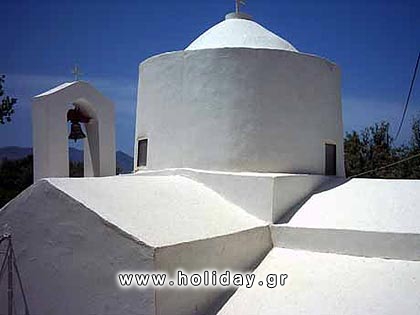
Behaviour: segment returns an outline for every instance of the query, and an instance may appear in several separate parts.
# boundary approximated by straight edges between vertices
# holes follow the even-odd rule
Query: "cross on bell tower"
[[[75,81],[79,81],[80,77],[84,74],[81,71],[80,67],[76,64],[73,68],[72,71],[73,76],[74,74],[75,80]]]

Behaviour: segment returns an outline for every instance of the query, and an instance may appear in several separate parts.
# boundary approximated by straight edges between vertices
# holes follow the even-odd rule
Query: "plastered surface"
[[[190,50],[222,48],[230,47],[255,48],[275,49],[279,50],[298,51],[290,43],[263,27],[259,24],[251,20],[235,18],[233,19],[227,19],[215,25],[201,35],[188,46],[185,50]]]
[[[210,239],[164,247],[156,249],[156,266],[158,270],[165,270],[172,274],[180,268],[189,272],[201,272],[204,270],[221,270],[246,271],[251,272],[259,263],[272,247],[270,232],[268,227],[261,227],[250,230]],[[159,290],[156,294],[157,315],[213,314],[212,312],[225,303],[233,291],[229,289],[201,288],[198,290],[193,289],[187,290]]]
[[[180,169],[168,169],[152,171],[142,170],[135,173],[136,176],[179,175],[196,180],[221,195],[222,197],[238,206],[249,213],[263,220],[271,223],[275,222],[279,219],[287,212],[291,210],[295,207],[321,185],[331,180],[331,177],[318,175],[278,173],[243,172],[209,171],[186,168]]]
[[[275,246],[285,248],[309,250],[319,252],[334,253],[366,257],[374,257],[405,260],[420,261],[420,234],[406,233],[378,232],[353,230],[314,228],[304,228],[290,227],[282,225],[273,225],[270,227],[272,234],[273,242]]]
[[[94,314],[113,315],[118,314],[153,315],[155,310],[154,291],[146,290],[140,294],[138,290],[122,291],[117,284],[116,273],[122,270],[153,270],[153,249],[122,231],[62,192],[46,181],[41,181],[26,190],[0,211],[0,227],[8,225],[12,234],[17,261],[30,308],[31,314],[55,315],[60,314]],[[7,294],[0,294],[0,311],[7,312]],[[23,314],[22,301],[16,285],[16,306]],[[1,292],[7,292],[4,287]]]
[[[227,201],[218,194],[203,185],[192,180],[181,176],[114,176],[116,177],[62,179],[58,178],[48,179],[50,183],[94,211],[103,218],[151,246],[156,247],[223,235],[266,225],[266,223],[247,213],[237,206]]]
[[[33,142],[34,158],[34,180],[49,177],[69,177],[69,171],[67,111],[76,105],[91,118],[89,123],[84,124],[87,136],[84,140],[84,166],[85,176],[106,176],[115,175],[116,170],[115,139],[115,121],[114,104],[87,82],[75,81],[62,84],[33,98],[32,103]]]
[[[420,194],[420,180],[394,180],[372,179],[353,179],[348,181],[344,180],[338,180],[323,187],[308,200],[291,219],[287,226],[298,227],[334,229],[345,229],[366,231],[420,234],[419,214]]]
[[[325,174],[325,143],[334,143],[337,147],[337,176],[344,176],[340,70],[335,64],[321,58],[283,50],[239,48],[218,48],[167,53],[153,57],[143,62],[140,67],[136,128],[136,139],[148,138],[148,152],[146,169],[183,168],[223,171],[275,172],[309,174]],[[137,157],[137,140],[133,156]]]
[[[265,279],[267,274],[288,274],[285,285],[274,288],[268,288],[264,286],[255,286],[251,289],[240,288],[224,306],[218,315],[276,315],[281,314],[296,315],[311,314],[315,315],[336,314],[350,315],[359,314],[382,315],[407,314],[412,315],[420,313],[420,285],[419,281],[420,269],[420,262],[367,258],[284,249],[274,248],[267,256],[255,272],[257,278]]]

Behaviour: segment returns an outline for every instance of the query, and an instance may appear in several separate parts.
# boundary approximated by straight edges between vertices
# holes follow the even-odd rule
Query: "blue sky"
[[[75,63],[79,64],[85,74],[82,79],[89,81],[116,103],[117,148],[132,154],[139,63],[148,57],[163,52],[183,49],[204,31],[221,20],[234,6],[234,0],[194,1],[129,1],[89,0],[57,1],[1,0],[2,18],[0,60],[0,73],[6,74],[6,91],[19,99],[13,123],[0,127],[0,147],[10,145],[31,146],[31,123],[30,98],[35,95],[59,84],[73,79],[70,70]],[[244,10],[252,15],[257,22],[289,41],[300,51],[325,57],[341,66],[343,89],[343,110],[345,130],[359,129],[381,120],[389,120],[395,133],[402,111],[417,54],[420,49],[420,1],[358,1],[298,1],[248,0]],[[410,117],[420,112],[420,74],[409,107],[407,122],[403,128],[401,140],[408,139]]]

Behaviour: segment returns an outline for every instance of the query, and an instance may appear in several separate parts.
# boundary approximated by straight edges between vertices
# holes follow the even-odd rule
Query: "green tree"
[[[370,127],[366,128],[360,133],[354,131],[346,134],[344,141],[345,162],[346,174],[348,176],[358,175],[368,171],[377,170],[360,176],[362,177],[381,178],[395,178],[420,179],[420,158],[413,158],[401,163],[396,164],[390,167],[384,168],[383,167],[412,157],[420,153],[420,118],[415,118],[412,123],[412,135],[408,145],[395,146],[390,135],[390,127],[389,123],[385,122],[378,123]]]
[[[360,134],[355,131],[350,132],[352,133],[346,133],[344,141],[345,168],[347,176],[352,176],[362,172],[366,168],[365,163],[366,165],[364,150],[364,146],[361,140]]]
[[[33,183],[33,159],[32,154],[22,159],[16,160],[9,160],[5,159],[1,161],[0,168],[0,208],[8,202]]]
[[[5,124],[5,122],[9,122],[11,121],[11,117],[14,112],[14,105],[16,104],[17,100],[16,98],[8,97],[10,96],[5,96],[4,86],[5,80],[5,75],[0,75],[0,96],[1,100],[0,115],[0,124]]]
[[[395,153],[392,146],[393,140],[390,134],[390,125],[386,122],[381,122],[369,127],[365,128],[360,134],[354,131],[351,133],[346,133],[344,141],[346,175],[351,176],[356,175],[369,170],[375,169],[392,162],[396,160]],[[379,177],[388,176],[382,171],[378,171],[366,175],[366,177]]]
[[[411,134],[410,145],[407,150],[409,156],[414,156],[420,153],[420,116],[418,116],[413,119],[411,129],[412,133]],[[406,174],[406,178],[413,178],[420,179],[420,157],[409,160],[407,163],[407,167],[410,171],[410,174]]]
[[[412,133],[411,137],[410,144],[412,151],[412,153],[415,153],[420,152],[420,116],[418,116],[413,119],[411,129]]]

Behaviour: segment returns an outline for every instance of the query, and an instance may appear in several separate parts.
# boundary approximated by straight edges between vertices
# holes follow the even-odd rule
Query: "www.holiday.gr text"
[[[252,273],[246,273],[234,272],[227,270],[222,272],[214,270],[211,271],[207,270],[200,272],[188,273],[178,269],[173,278],[170,278],[167,273],[131,272],[122,272],[117,274],[117,282],[122,288],[135,287],[143,288],[152,287],[192,288],[212,287],[216,288],[221,287],[233,287],[237,288],[240,287],[251,288],[255,285],[261,286],[265,286],[269,288],[274,288],[278,286],[284,286],[289,274],[267,274],[261,279],[256,280],[256,275]]]

